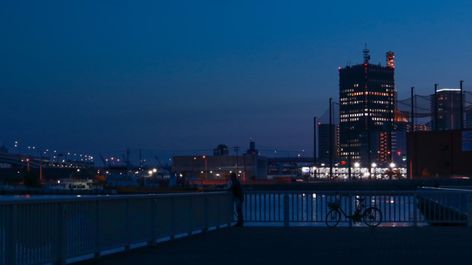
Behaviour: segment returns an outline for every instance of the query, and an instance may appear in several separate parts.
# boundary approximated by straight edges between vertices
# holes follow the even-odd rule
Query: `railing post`
[[[64,222],[66,217],[65,214],[65,210],[64,203],[60,202],[62,203],[57,203],[57,243],[56,241],[57,258],[55,264],[60,265],[65,264],[66,254],[66,248],[65,231],[65,227]]]
[[[126,242],[125,243],[125,251],[127,251],[130,249],[130,245],[131,239],[130,241],[131,233],[133,233],[129,230],[131,229],[130,224],[129,204],[129,198],[126,198],[125,201],[125,238]]]
[[[468,203],[467,207],[468,207],[467,223],[469,227],[472,227],[472,196],[470,193],[468,196]]]
[[[188,223],[188,236],[191,236],[193,232],[193,221],[192,223],[193,215],[193,211],[192,207],[193,207],[192,199],[194,195],[188,195],[188,199],[189,203],[188,208],[189,206],[188,213],[188,219],[187,217]]]
[[[220,209],[221,199],[217,193],[216,197],[217,195],[217,204],[216,208],[217,212],[217,220],[216,229],[218,229],[222,226],[220,224],[221,222],[221,211]]]
[[[418,203],[417,194],[415,191],[413,198],[414,202],[413,206],[414,216],[413,215],[414,219],[414,226],[417,227],[418,225]]]
[[[349,200],[348,202],[349,214],[352,215],[353,215],[353,198],[355,198],[355,195],[351,194],[350,194],[347,196]],[[349,218],[349,227],[352,227],[353,225],[353,219],[351,218]]]
[[[170,196],[171,210],[171,231],[170,240],[176,239],[175,238],[176,229],[175,226],[175,196],[171,195],[173,196]]]
[[[283,201],[284,223],[284,227],[289,227],[289,197],[287,193],[284,193],[283,197]]]
[[[156,222],[156,208],[157,200],[154,198],[152,198],[150,204],[151,202],[151,213],[150,230],[150,234],[151,238],[149,242],[148,243],[149,246],[155,246],[157,238],[155,226]]]
[[[228,209],[225,207],[228,211],[226,214],[228,215],[228,223],[227,222],[228,227],[231,227],[231,224],[233,220],[234,207],[234,203],[232,199],[232,195],[228,195],[230,194],[228,192],[224,197],[227,201],[229,209],[228,207]],[[244,209],[244,199],[241,206],[242,208],[241,210],[243,213]],[[244,218],[244,215],[243,216]]]
[[[96,259],[100,258],[101,254],[101,248],[100,250],[101,244],[100,243],[101,238],[100,233],[101,233],[100,228],[100,204],[100,200],[98,199],[96,199],[95,204],[95,215],[96,219],[95,224],[96,222],[95,241],[95,246],[94,259]]]
[[[204,233],[208,231],[208,212],[209,214],[208,205],[208,194],[205,194],[204,197],[204,226],[202,230],[203,234]]]
[[[10,235],[7,239],[6,246],[6,257],[5,264],[17,265],[17,247],[18,217],[18,208],[16,204],[12,204],[11,206],[10,213],[10,217],[8,220],[8,225],[6,230],[5,228],[5,232]]]

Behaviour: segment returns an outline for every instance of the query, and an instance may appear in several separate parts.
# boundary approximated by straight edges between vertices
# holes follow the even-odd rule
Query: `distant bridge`
[[[0,164],[5,164],[10,165],[14,167],[22,167],[39,168],[42,166],[61,168],[89,168],[94,167],[94,163],[87,161],[78,161],[64,160],[58,161],[52,160],[48,158],[38,157],[29,155],[21,154],[4,153],[0,152]]]

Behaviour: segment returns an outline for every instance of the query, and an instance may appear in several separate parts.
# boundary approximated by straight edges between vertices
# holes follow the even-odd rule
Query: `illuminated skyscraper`
[[[442,89],[438,89],[436,93],[431,96],[432,100],[431,108],[433,112],[432,115],[432,125],[434,129],[441,130],[447,130],[460,129],[460,121],[461,117],[460,113],[461,109],[461,93],[459,88],[444,88]],[[437,98],[435,99],[435,94]]]
[[[375,65],[370,63],[369,49],[364,49],[364,62],[361,64],[339,68],[340,106],[340,153],[341,159],[352,163],[357,162],[361,162],[362,166],[369,166],[371,162],[389,162],[391,159],[391,133],[394,124],[395,100],[396,97],[394,77],[395,67],[394,58],[394,53],[390,51],[386,53],[386,58],[387,66]]]

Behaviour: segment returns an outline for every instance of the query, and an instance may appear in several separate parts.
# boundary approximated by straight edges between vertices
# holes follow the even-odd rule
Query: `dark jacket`
[[[244,197],[242,187],[239,181],[237,180],[233,181],[231,181],[231,185],[230,189],[234,197],[241,200],[244,200]]]

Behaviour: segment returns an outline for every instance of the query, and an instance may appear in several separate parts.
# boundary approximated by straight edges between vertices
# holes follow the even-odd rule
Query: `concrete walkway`
[[[97,261],[87,262],[87,264],[116,265],[133,264],[148,265],[161,264],[165,265],[178,264],[221,265],[247,265],[282,264],[286,265],[311,264],[411,264],[472,264],[472,229],[463,227],[382,228],[373,229],[363,228],[257,228],[234,228],[224,229],[160,244],[152,248],[135,249],[130,252],[106,256]]]

